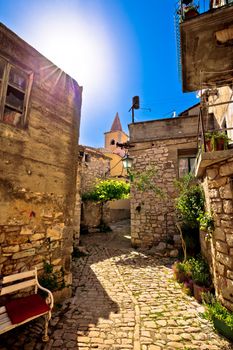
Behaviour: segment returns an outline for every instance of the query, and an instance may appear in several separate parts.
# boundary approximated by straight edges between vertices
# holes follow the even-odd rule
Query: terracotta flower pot
[[[186,278],[186,274],[183,272],[178,271],[174,271],[174,278],[180,283],[184,282]]]
[[[216,142],[216,149],[217,151],[224,150],[225,143],[224,139],[217,139]]]
[[[206,148],[207,152],[212,152],[213,151],[213,147],[211,141],[212,140],[208,140],[207,142],[206,140]]]
[[[202,293],[210,292],[211,291],[211,287],[200,286],[194,282],[193,285],[193,291],[195,299],[200,303],[202,302]]]

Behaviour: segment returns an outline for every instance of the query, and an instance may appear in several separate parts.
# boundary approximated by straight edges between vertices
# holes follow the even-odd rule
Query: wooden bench
[[[43,315],[45,318],[45,329],[43,338],[43,341],[49,341],[48,332],[48,324],[51,317],[51,313],[54,302],[52,293],[47,289],[41,286],[38,281],[37,272],[36,267],[34,270],[15,274],[2,277],[0,281],[0,296],[1,296],[20,291],[28,288],[33,287],[34,293],[24,297],[12,298],[5,303],[4,306],[0,306],[0,334],[1,334]],[[47,293],[47,296],[45,300],[37,293],[39,289]]]

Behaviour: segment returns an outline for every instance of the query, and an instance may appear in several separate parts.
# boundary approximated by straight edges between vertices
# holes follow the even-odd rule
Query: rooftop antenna
[[[140,107],[140,103],[139,96],[134,96],[132,100],[132,105],[130,109],[129,108],[129,112],[132,111],[132,123],[134,123],[134,109],[139,109]]]

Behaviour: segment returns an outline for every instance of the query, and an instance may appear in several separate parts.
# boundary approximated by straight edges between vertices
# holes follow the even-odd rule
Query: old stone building
[[[42,273],[44,261],[54,266],[54,271],[62,272],[66,286],[71,284],[72,278],[70,268],[74,229],[73,217],[75,202],[77,145],[79,134],[82,88],[69,76],[6,27],[0,24],[0,165],[0,270],[3,275],[24,271],[37,267]]]
[[[213,214],[215,228],[210,241],[205,241],[205,232],[200,232],[202,251],[203,255],[207,258],[211,267],[217,296],[223,301],[226,306],[233,310],[233,294],[232,296],[233,285],[233,192],[232,182],[233,176],[233,158],[232,139],[229,142],[229,149],[223,150],[213,150],[210,152],[203,152],[199,154],[196,170],[196,175],[202,183],[204,189],[206,201],[206,212]],[[208,97],[208,103],[204,102],[205,107],[214,120],[213,129],[215,133],[219,131],[227,133],[230,138],[232,137],[232,127],[233,119],[232,104],[227,102],[232,101],[232,89],[228,85],[214,90],[208,90],[204,92],[210,94],[210,91],[215,92]]]
[[[131,203],[131,238],[133,246],[144,246],[148,247],[155,246],[155,249],[162,251],[169,250],[171,255],[178,255],[177,249],[180,245],[180,237],[176,229],[176,218],[174,208],[174,200],[176,196],[174,185],[174,180],[188,172],[193,168],[197,150],[197,135],[198,115],[192,112],[198,112],[199,106],[195,106],[184,112],[184,115],[176,118],[162,119],[144,122],[134,123],[129,125],[130,137],[130,143],[133,147],[129,151],[134,160],[134,171],[140,174],[151,168],[155,170],[155,175],[150,180],[163,191],[164,197],[157,196],[153,191],[138,191],[132,184]]]
[[[233,30],[233,10],[232,1],[218,2],[218,6],[213,6],[214,2],[210,1],[210,8],[198,9],[203,13],[187,20],[181,15],[179,20],[183,91],[186,92],[200,90],[201,104],[200,125],[202,126],[198,136],[201,141],[196,170],[196,175],[203,184],[206,200],[206,210],[213,215],[215,227],[211,240],[207,242],[203,239],[204,233],[200,233],[203,254],[208,258],[209,263],[212,268],[212,273],[217,296],[229,308],[233,310],[233,216],[233,191],[232,187],[233,167],[233,148],[222,150],[212,150],[212,152],[206,152],[205,131],[214,132],[217,137],[219,132],[227,133],[228,137],[233,138],[232,128],[233,122],[232,95],[233,71],[232,50]],[[210,124],[202,123],[202,118],[206,114],[209,118]],[[228,146],[232,147],[232,140]]]
[[[107,156],[103,153],[97,149],[92,147],[86,146],[79,146],[79,171],[81,179],[81,184],[80,188],[81,190],[81,194],[92,191],[97,179],[107,179],[110,175],[110,164],[111,158]]]

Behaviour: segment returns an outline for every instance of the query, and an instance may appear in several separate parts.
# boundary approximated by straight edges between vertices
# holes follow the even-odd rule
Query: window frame
[[[19,66],[13,63],[9,60],[4,57],[0,55],[0,59],[3,63],[4,67],[2,77],[0,77],[1,84],[0,85],[0,123],[17,128],[25,128],[27,124],[27,118],[29,105],[29,101],[33,80],[33,72]],[[11,105],[7,100],[7,93],[8,89],[11,89],[17,93],[23,94],[23,99],[22,108]],[[20,113],[21,115],[19,123],[16,125],[12,123],[4,121],[4,114],[5,108],[11,109],[13,111]],[[15,83],[10,81],[10,76],[11,70],[19,71],[19,76],[25,77],[25,88],[22,88]]]
[[[184,159],[186,160],[187,158],[188,162],[188,169],[187,174],[190,173],[192,171],[191,162],[191,158],[195,162],[197,155],[197,149],[179,149],[178,152],[178,172],[178,178],[180,178],[186,174],[181,175],[180,170],[180,160]]]

